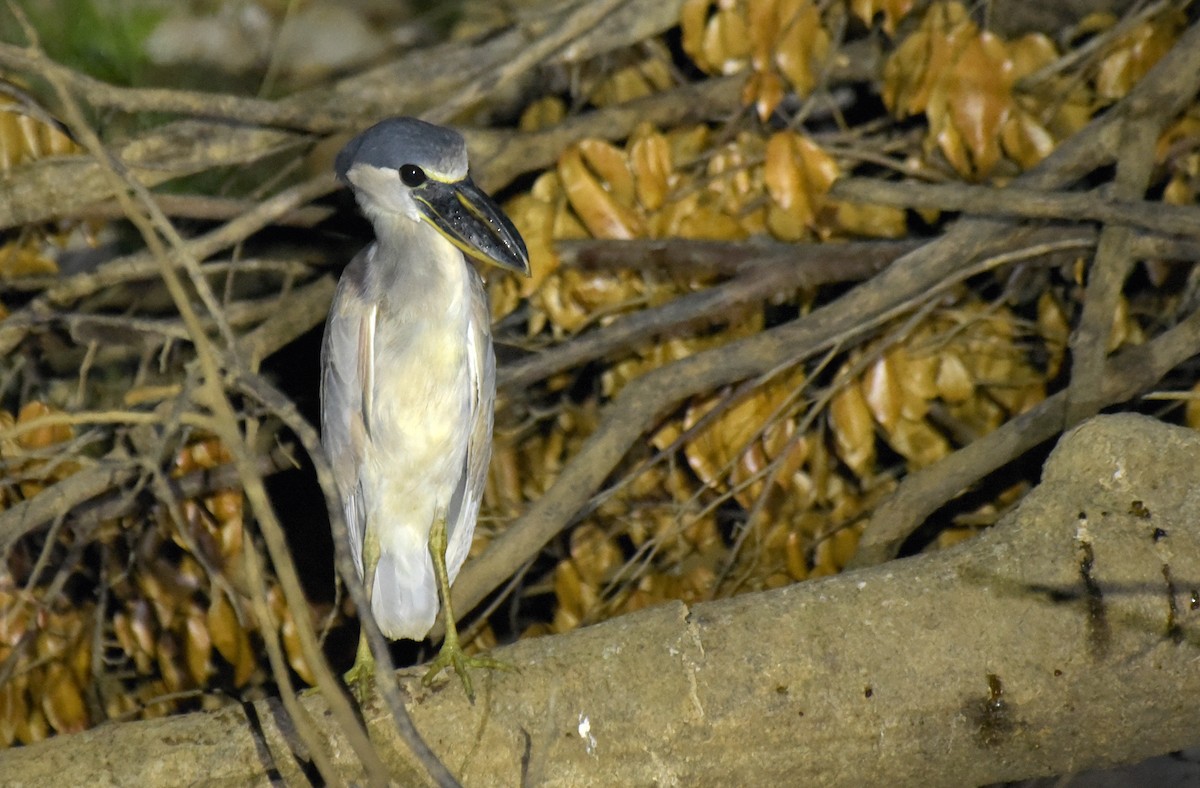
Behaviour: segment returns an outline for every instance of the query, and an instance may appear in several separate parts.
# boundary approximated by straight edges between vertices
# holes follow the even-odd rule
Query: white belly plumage
[[[470,426],[471,378],[462,338],[465,326],[451,324],[393,326],[377,335],[374,395],[370,421],[371,443],[361,474],[368,518],[366,529],[379,535],[380,556],[372,596],[372,610],[384,634],[391,638],[423,639],[434,623],[439,606],[428,542],[435,515],[444,514],[463,473]],[[418,353],[390,353],[387,346],[401,344],[409,349],[420,348]],[[383,360],[404,358],[400,365]],[[402,390],[403,398],[392,394]]]

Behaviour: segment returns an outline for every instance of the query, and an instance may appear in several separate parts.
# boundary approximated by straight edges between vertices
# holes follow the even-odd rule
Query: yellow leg
[[[445,514],[440,512],[434,522],[429,539],[429,546],[442,607],[445,634],[442,647],[422,680],[427,686],[446,667],[453,667],[463,683],[468,699],[474,703],[474,692],[468,668],[478,668],[512,670],[513,666],[507,663],[486,657],[472,657],[465,654],[460,644],[451,602],[450,582],[446,565],[447,533]]]
[[[369,611],[359,611],[360,623],[360,636],[354,664],[344,676],[344,680],[361,703],[365,702],[369,695],[374,676],[375,662],[361,620]],[[378,539],[371,528],[367,528],[363,548],[364,576],[365,593],[369,610],[373,592],[374,580],[380,554]]]

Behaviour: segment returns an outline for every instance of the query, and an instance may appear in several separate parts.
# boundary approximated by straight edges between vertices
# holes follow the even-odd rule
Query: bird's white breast
[[[395,273],[381,301],[375,326],[373,356],[374,381],[369,426],[371,436],[363,479],[376,514],[389,520],[388,526],[379,530],[381,552],[425,556],[428,534],[437,510],[447,506],[463,472],[471,420],[471,362],[466,352],[470,310],[470,276],[475,276],[458,251],[437,236],[432,253],[441,264],[411,266]]]

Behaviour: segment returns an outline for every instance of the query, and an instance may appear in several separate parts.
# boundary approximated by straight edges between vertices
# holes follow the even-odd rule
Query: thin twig
[[[834,184],[830,195],[838,199],[908,208],[964,212],[975,215],[993,215],[1073,221],[1096,221],[1128,227],[1139,227],[1169,235],[1200,237],[1200,208],[1138,200],[1145,189],[1124,195],[1122,199],[1107,198],[1093,192],[1049,192],[1013,187],[998,188],[966,184],[925,184],[913,181],[898,182],[864,178],[844,178]],[[1123,148],[1122,161],[1126,161],[1127,148]]]
[[[550,349],[546,349],[503,367],[498,372],[497,387],[514,392],[565,370],[611,354],[639,342],[645,342],[696,324],[727,321],[732,311],[778,294],[829,283],[862,280],[877,272],[914,244],[854,245],[826,245],[811,249],[812,257],[801,257],[798,250],[789,255],[786,248],[772,250],[774,254],[761,262],[743,259],[754,252],[742,244],[743,273],[731,280],[695,293],[681,296],[660,307],[641,310],[622,317],[613,323]],[[654,242],[656,248],[670,247],[671,242]],[[637,267],[637,259],[630,259],[629,266]],[[630,253],[636,254],[636,243]]]
[[[1133,235],[1130,227],[1123,222],[1112,219],[1102,232],[1084,295],[1082,313],[1078,325],[1069,340],[1072,359],[1065,426],[1070,426],[1097,413],[1102,407],[1107,358],[1114,317],[1127,278],[1135,263],[1130,253]],[[1156,106],[1133,102],[1126,108],[1121,137],[1122,154],[1117,161],[1113,187],[1118,199],[1133,200],[1145,194],[1153,175],[1157,145],[1162,131],[1174,117],[1172,104]],[[1200,73],[1180,77],[1175,89],[1191,98],[1200,86]],[[1160,205],[1157,209],[1165,215],[1172,206]],[[1200,212],[1192,208],[1193,215],[1200,219]]]
[[[87,96],[89,104],[94,107],[120,110],[124,112],[150,112],[221,118],[254,125],[274,126],[312,132],[330,132],[343,128],[349,119],[338,114],[314,111],[295,104],[218,93],[159,88],[130,88],[113,85],[44,58],[39,58],[22,47],[0,42],[0,65],[12,71],[39,73],[78,94]]]
[[[498,65],[483,63],[475,76],[452,97],[422,114],[424,118],[436,123],[447,123],[485,96],[496,91],[500,87],[540,64],[556,51],[596,26],[615,9],[626,4],[627,0],[593,0],[579,5],[563,18],[546,27],[522,48],[516,56]]]
[[[164,213],[174,218],[211,221],[226,221],[245,214],[255,209],[259,203],[251,200],[194,194],[181,195],[173,194],[161,194],[156,197]],[[293,210],[277,218],[272,223],[282,227],[311,228],[334,215],[333,208],[315,205],[307,205]],[[74,214],[67,212],[58,218],[107,219],[124,219],[120,206],[114,201],[91,205],[81,208]]]

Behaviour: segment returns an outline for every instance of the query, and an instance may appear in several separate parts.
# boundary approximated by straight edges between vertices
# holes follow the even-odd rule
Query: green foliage
[[[42,46],[51,58],[108,82],[126,85],[142,85],[148,62],[145,53],[145,41],[164,14],[164,9],[129,0],[16,0],[15,4],[26,16],[38,34]],[[0,3],[0,39],[9,43],[28,44],[10,6]]]

